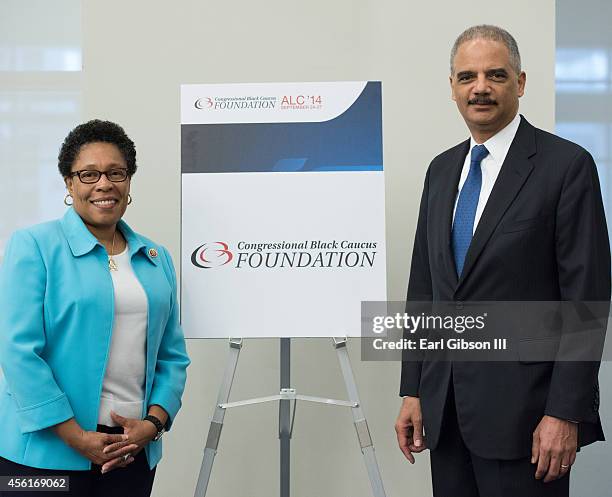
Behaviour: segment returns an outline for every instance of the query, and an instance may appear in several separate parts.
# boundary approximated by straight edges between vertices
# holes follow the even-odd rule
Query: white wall
[[[455,37],[468,25],[486,22],[504,26],[517,37],[528,76],[522,111],[536,126],[554,129],[554,1],[449,1],[414,2],[382,0],[291,1],[283,0],[208,2],[204,1],[84,0],[84,118],[103,117],[122,123],[137,145],[140,170],[133,180],[133,202],[126,219],[139,231],[168,246],[176,262],[179,255],[179,83],[358,80],[383,80],[385,162],[387,191],[388,285],[390,298],[404,298],[419,199],[426,167],[433,156],[467,137],[467,131],[450,98],[448,82],[448,54]],[[341,407],[298,406],[292,456],[292,488],[294,496],[367,496],[371,493],[349,412]],[[225,362],[226,341],[190,341],[188,347],[192,360],[183,409],[165,443],[165,454],[155,484],[154,496],[188,496],[193,492],[209,422]],[[208,495],[266,497],[278,493],[277,407],[270,405],[238,409],[228,413]],[[409,466],[395,446],[394,421],[399,406],[398,389],[399,363],[360,363],[358,341],[350,343],[353,364],[389,497],[430,495],[428,456],[422,454],[416,466]],[[293,384],[300,393],[345,398],[344,388],[335,355],[328,340],[294,340],[293,353]],[[247,340],[238,369],[233,399],[278,393],[278,340]]]

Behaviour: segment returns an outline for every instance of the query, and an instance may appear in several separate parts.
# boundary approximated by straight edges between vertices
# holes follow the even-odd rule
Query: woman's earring
[[[127,205],[130,205],[132,202],[132,198],[130,194],[128,192],[128,198]]]
[[[67,206],[71,206],[73,205],[73,201],[69,203],[68,201],[69,197],[71,199],[73,199],[72,195],[69,193],[68,192],[64,198],[64,204]]]

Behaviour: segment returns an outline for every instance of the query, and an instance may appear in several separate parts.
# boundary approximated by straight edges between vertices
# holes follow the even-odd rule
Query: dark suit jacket
[[[433,160],[427,172],[420,208],[407,297],[409,301],[610,301],[610,252],[606,223],[595,164],[589,153],[579,146],[532,126],[521,115],[521,122],[472,239],[461,278],[457,278],[451,245],[452,216],[460,174],[469,146],[468,140],[442,153]],[[481,362],[403,361],[400,394],[420,397],[428,448],[435,448],[439,438],[442,416],[452,371],[458,417],[462,434],[469,449],[483,458],[513,459],[530,456],[533,432],[544,414],[579,422],[579,446],[604,439],[599,418],[598,362],[520,362]]]

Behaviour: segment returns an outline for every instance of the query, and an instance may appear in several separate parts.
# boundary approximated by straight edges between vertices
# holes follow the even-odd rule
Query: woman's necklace
[[[113,235],[113,236],[111,252],[108,256],[109,270],[112,271],[118,271],[118,267],[116,263],[113,258],[115,241],[116,233],[116,229]]]

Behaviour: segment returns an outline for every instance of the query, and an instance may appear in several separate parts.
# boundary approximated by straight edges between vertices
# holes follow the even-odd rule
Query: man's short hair
[[[510,64],[516,74],[521,74],[521,59],[517,43],[513,36],[507,31],[497,26],[483,24],[470,27],[461,33],[456,40],[452,48],[450,58],[450,66],[451,76],[454,72],[454,60],[459,47],[463,43],[476,39],[482,39],[495,41],[503,43],[507,48],[509,52]]]

